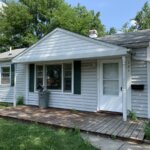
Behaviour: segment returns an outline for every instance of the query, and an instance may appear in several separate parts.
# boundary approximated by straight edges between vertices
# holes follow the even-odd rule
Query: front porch
[[[0,116],[3,117],[16,119],[24,121],[42,123],[40,124],[48,125],[56,127],[73,129],[76,128],[80,129],[82,131],[90,132],[96,134],[102,135],[129,140],[133,140],[139,142],[143,142],[144,138],[144,130],[143,132],[144,124],[145,120],[139,120],[135,122],[129,120],[125,122],[122,120],[122,116],[118,115],[102,113],[93,113],[76,111],[72,110],[54,109],[48,108],[50,109],[39,109],[38,107],[24,106],[20,106],[20,107],[0,109]]]

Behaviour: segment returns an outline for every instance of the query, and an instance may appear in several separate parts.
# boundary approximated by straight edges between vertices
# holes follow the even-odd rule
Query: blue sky
[[[124,23],[135,17],[137,11],[141,10],[141,9],[146,1],[150,2],[150,0],[64,0],[73,6],[77,5],[79,3],[82,5],[87,6],[85,7],[89,10],[94,10],[95,12],[99,11],[101,12],[101,16],[100,18],[102,22],[106,27],[106,29],[108,29],[113,26],[114,27],[118,30],[121,28]]]

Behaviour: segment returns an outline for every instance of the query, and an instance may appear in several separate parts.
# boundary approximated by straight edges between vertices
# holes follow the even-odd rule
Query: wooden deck
[[[0,116],[3,117],[18,119],[27,121],[31,121],[49,125],[66,128],[78,128],[83,131],[95,133],[97,134],[111,136],[115,137],[129,140],[133,140],[142,142],[144,138],[144,134],[143,130],[144,124],[144,120],[140,120],[137,122],[129,121],[129,120],[125,122],[122,120],[122,116],[103,113],[89,113],[85,112],[73,111],[58,109],[39,109],[38,107],[24,106],[20,106],[22,107],[10,108],[0,109]]]

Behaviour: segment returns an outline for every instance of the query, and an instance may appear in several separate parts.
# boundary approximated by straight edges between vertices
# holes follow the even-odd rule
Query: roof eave
[[[56,61],[74,60],[78,59],[82,60],[83,59],[95,59],[99,58],[112,57],[116,57],[128,55],[128,54],[130,50],[128,49],[124,50],[120,49],[121,50],[111,51],[113,50],[100,52],[94,53],[87,53],[72,55],[51,56],[44,57],[40,59],[39,57],[31,60],[32,59],[25,59],[17,60],[19,59],[15,60],[15,59],[11,61],[14,63],[23,63],[38,62]]]
[[[14,58],[0,58],[0,62],[9,61],[10,61]]]

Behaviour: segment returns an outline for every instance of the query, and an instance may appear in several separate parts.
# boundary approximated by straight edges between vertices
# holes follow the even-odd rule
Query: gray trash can
[[[42,108],[48,108],[49,98],[49,93],[50,95],[49,91],[39,91],[38,95],[39,93],[39,107]]]

